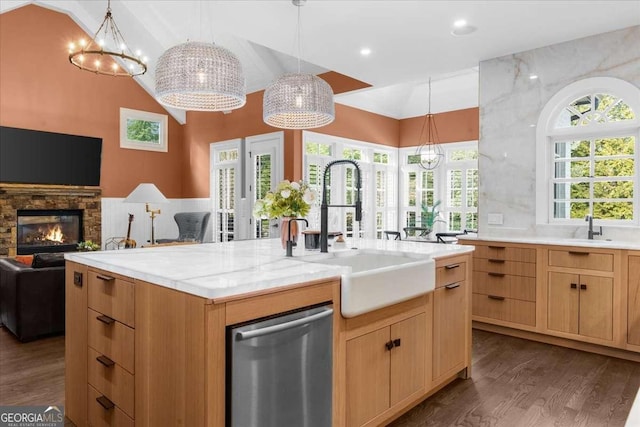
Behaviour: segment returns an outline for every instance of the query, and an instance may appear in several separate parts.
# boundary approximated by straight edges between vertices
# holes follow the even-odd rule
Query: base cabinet
[[[347,370],[346,386],[347,406],[347,426],[362,426],[412,394],[425,388],[425,314],[423,313],[347,341],[346,348]]]
[[[613,340],[613,278],[555,272],[549,272],[548,329],[599,339],[608,340]]]
[[[629,282],[628,293],[628,331],[627,340],[628,344],[640,346],[640,256],[628,256],[628,278]]]
[[[451,283],[434,291],[433,357],[433,383],[438,383],[454,374],[465,366],[466,352],[466,336],[468,325],[468,321],[464,312],[460,309],[467,306],[467,286],[465,282]]]

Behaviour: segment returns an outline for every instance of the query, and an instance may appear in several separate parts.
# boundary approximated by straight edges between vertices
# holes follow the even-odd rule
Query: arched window
[[[583,221],[586,215],[618,225],[640,225],[640,219],[640,105],[640,90],[632,84],[619,79],[599,77],[582,80],[567,86],[550,99],[542,111],[537,126],[537,224],[558,224]]]

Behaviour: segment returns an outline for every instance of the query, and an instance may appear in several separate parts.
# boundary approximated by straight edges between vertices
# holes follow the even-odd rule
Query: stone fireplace
[[[23,253],[74,250],[78,240],[90,240],[101,244],[101,190],[97,187],[54,185],[11,184],[0,183],[0,256],[15,256],[18,252],[18,241],[23,239],[22,246],[25,242],[29,248]],[[76,236],[69,236],[66,245],[53,243],[51,245],[41,244],[37,235],[39,229],[50,228],[55,235],[55,226],[49,224],[59,217],[61,212],[80,212],[81,216],[78,221],[81,228]],[[18,223],[18,211],[22,214],[40,212],[27,221],[33,224]],[[76,220],[64,218],[60,232],[65,232],[61,229],[68,226]],[[73,234],[68,227],[67,233]],[[41,227],[34,226],[39,223]]]

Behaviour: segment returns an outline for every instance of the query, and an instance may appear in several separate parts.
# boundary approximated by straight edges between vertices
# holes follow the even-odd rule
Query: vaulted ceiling
[[[335,96],[337,102],[396,118],[413,117],[427,112],[427,78],[432,77],[432,113],[478,106],[478,63],[483,60],[640,24],[640,0],[524,0],[502,1],[309,0],[301,10],[301,55],[303,72],[318,73],[331,70],[368,83],[371,87]],[[163,0],[111,0],[113,15],[128,44],[135,49],[141,49],[149,58],[149,71],[137,80],[152,94],[154,90],[154,67],[159,56],[168,48],[188,40],[212,41],[233,51],[243,64],[249,93],[261,90],[282,73],[296,71],[297,8],[288,0],[221,0],[217,1]],[[0,4],[0,13],[31,3],[68,13],[89,34],[94,34],[104,17],[108,0],[3,0]],[[466,36],[451,35],[453,21],[464,19],[477,30]],[[362,56],[359,51],[365,47],[371,49],[370,55]],[[594,45],[594,52],[576,52],[577,55],[592,55],[598,50]],[[184,113],[173,111],[173,115],[184,118]]]

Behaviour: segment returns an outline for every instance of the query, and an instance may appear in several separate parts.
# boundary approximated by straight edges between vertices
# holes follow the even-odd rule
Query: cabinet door
[[[87,340],[87,272],[86,266],[67,261],[65,271],[65,307],[66,311],[65,326],[65,414],[77,427],[83,427],[87,425],[87,391],[88,371],[87,359],[88,355]]]
[[[580,335],[608,340],[613,340],[613,278],[580,275],[580,304],[579,331]]]
[[[629,284],[628,295],[628,344],[640,345],[640,256],[629,256],[628,277]]]
[[[392,406],[414,393],[424,388],[425,370],[425,346],[426,332],[425,313],[391,325],[391,339],[395,344],[390,353],[391,358],[390,375],[390,405]]]
[[[461,282],[437,289],[434,293],[434,318],[433,341],[433,373],[434,383],[446,377],[455,374],[458,365],[461,370],[465,362],[465,353],[467,318],[466,313],[468,304],[466,298],[466,282]]]
[[[346,354],[347,365],[346,370],[347,426],[352,427],[360,426],[389,408],[389,398],[390,350],[385,346],[390,340],[390,328],[386,327],[347,341]]]
[[[548,291],[548,329],[558,331],[576,334],[579,333],[578,323],[579,315],[579,276],[576,274],[553,272],[549,272]]]

